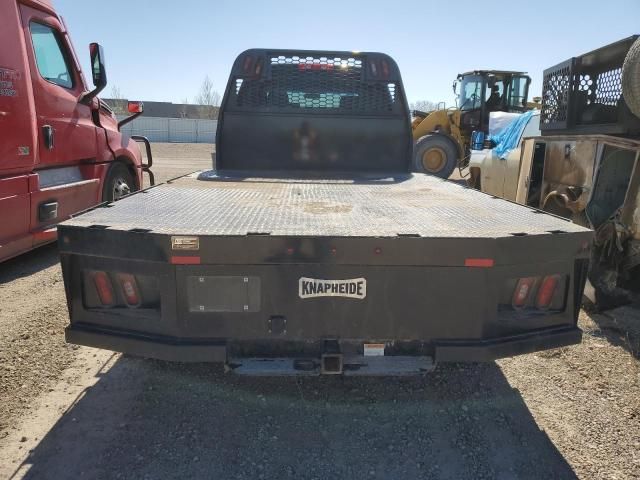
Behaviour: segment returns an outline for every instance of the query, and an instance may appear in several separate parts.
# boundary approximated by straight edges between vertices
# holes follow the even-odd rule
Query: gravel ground
[[[58,378],[60,371],[69,366],[73,357],[73,347],[64,343],[63,327],[68,320],[63,285],[55,245],[50,245],[0,266],[0,439],[5,435],[11,418],[27,412],[34,396],[51,386]]]
[[[211,155],[215,150],[215,145],[211,144],[191,144],[169,143],[152,143],[152,153],[154,165],[153,170],[155,177],[156,183],[161,183],[173,178],[198,170],[207,170],[212,168],[213,161]]]
[[[67,346],[62,339],[67,313],[55,246],[48,246],[0,265],[0,478],[228,478],[232,479],[417,478],[541,478],[640,479],[640,309],[628,306],[603,315],[581,314],[580,324],[586,334],[581,345],[484,364],[440,366],[425,378],[398,379],[316,378],[253,379],[229,376],[208,365],[182,365],[131,358],[92,349]],[[211,145],[153,145],[157,177],[162,180],[210,165]]]
[[[29,411],[31,400],[40,393],[49,389],[57,380],[61,371],[71,364],[77,347],[65,344],[63,330],[68,320],[62,277],[55,245],[48,245],[0,265],[0,439],[5,436],[11,419]],[[158,183],[196,170],[210,168],[213,144],[152,144],[152,151],[157,167],[154,171]]]

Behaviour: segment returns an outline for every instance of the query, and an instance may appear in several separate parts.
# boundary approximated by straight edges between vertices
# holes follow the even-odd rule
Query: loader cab
[[[453,87],[458,99],[458,107],[461,113],[460,123],[461,129],[467,136],[476,129],[487,133],[488,129],[489,113],[497,111],[521,113],[527,110],[528,90],[531,79],[525,72],[501,71],[487,71],[479,70],[459,74]]]

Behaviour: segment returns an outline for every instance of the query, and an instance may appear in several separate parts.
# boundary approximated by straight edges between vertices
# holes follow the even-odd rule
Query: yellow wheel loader
[[[412,132],[415,144],[414,149],[414,171],[431,174],[443,178],[448,178],[456,167],[464,168],[468,162],[473,131],[483,132],[473,137],[481,144],[488,132],[490,112],[500,111],[507,112],[523,112],[531,108],[528,102],[528,91],[531,79],[525,72],[486,70],[477,70],[459,74],[453,85],[457,98],[458,108],[438,109],[428,112],[413,110]]]

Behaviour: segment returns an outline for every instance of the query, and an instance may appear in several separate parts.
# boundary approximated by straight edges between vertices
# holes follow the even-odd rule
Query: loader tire
[[[414,147],[414,169],[416,172],[428,174],[436,176],[440,178],[447,179],[451,175],[458,163],[458,154],[456,146],[445,136],[438,134],[431,134],[422,137],[417,141]]]
[[[624,99],[629,108],[634,115],[640,118],[640,37],[633,44],[629,50],[624,61],[622,71],[622,90]]]

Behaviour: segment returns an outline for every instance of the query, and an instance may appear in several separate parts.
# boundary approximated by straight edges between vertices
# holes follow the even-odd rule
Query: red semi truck
[[[49,0],[1,0],[0,8],[0,262],[56,239],[56,224],[76,213],[104,201],[111,201],[141,188],[143,171],[150,171],[151,157],[149,143],[144,137],[125,137],[118,131],[121,126],[142,113],[142,103],[129,102],[129,112],[135,114],[118,123],[113,111],[96,96],[107,83],[102,47],[96,43],[90,45],[93,89],[88,88],[63,20],[58,16]],[[148,161],[144,163],[136,141],[144,142]]]

